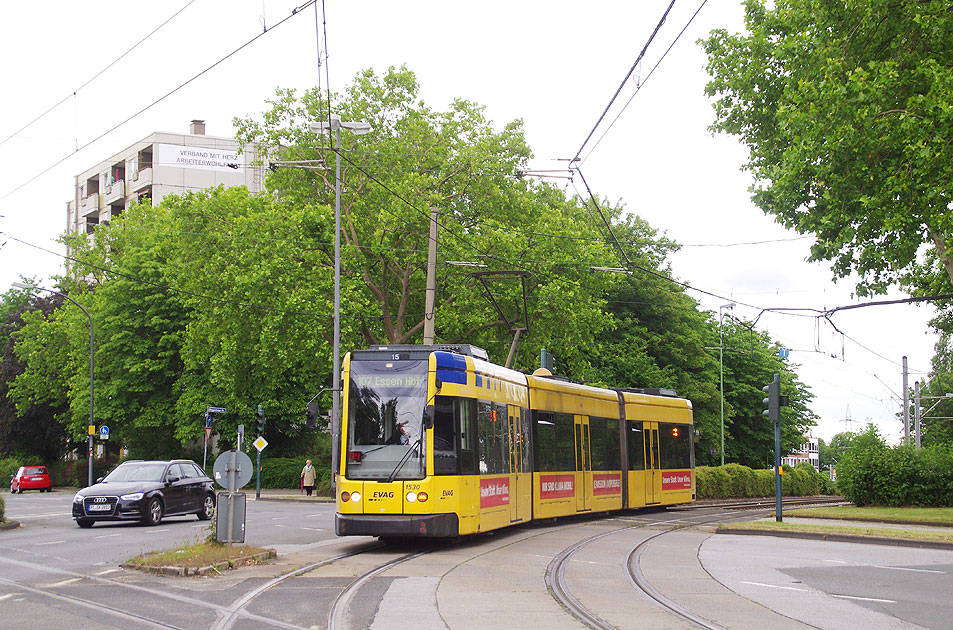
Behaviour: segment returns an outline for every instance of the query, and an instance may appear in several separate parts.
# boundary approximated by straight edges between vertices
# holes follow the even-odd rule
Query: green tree
[[[579,199],[568,199],[559,189],[521,177],[531,152],[525,141],[521,121],[512,121],[496,131],[478,104],[456,99],[446,111],[436,111],[419,100],[417,79],[407,68],[391,68],[380,76],[369,70],[360,74],[342,97],[332,97],[333,111],[344,119],[369,122],[374,131],[358,137],[342,132],[342,340],[345,348],[381,343],[419,343],[424,321],[425,276],[431,208],[438,210],[439,224],[436,338],[444,343],[465,341],[486,347],[497,362],[505,360],[515,326],[528,327],[516,365],[531,368],[543,340],[560,358],[563,373],[587,374],[594,351],[592,340],[605,326],[602,291],[610,280],[590,273],[589,266],[611,264],[616,259]],[[327,103],[320,92],[281,90],[261,120],[235,119],[239,139],[274,148],[267,159],[279,167],[268,179],[268,185],[286,204],[310,206],[322,214],[322,228],[307,245],[322,253],[320,282],[327,282],[333,263],[333,230],[327,230],[334,201],[333,152],[319,148],[328,141],[310,130],[309,121],[327,120]],[[484,266],[484,272],[498,274],[484,283],[471,269],[451,266],[457,260]],[[610,206],[605,211],[616,221],[623,209]]]
[[[763,0],[745,0],[747,33],[733,34],[717,29],[703,42],[712,79],[706,92],[715,98],[716,121],[712,129],[738,135],[749,147],[748,169],[756,180],[752,190],[755,203],[785,226],[817,237],[811,259],[832,261],[836,278],[858,273],[858,294],[879,293],[898,280],[914,288],[923,286],[925,271],[941,274],[948,293],[953,270],[953,218],[949,183],[953,177],[953,148],[947,133],[953,123],[953,14],[945,0],[837,2],[809,0],[780,0],[768,8]],[[918,264],[917,253],[926,250],[932,264],[925,269]]]
[[[953,398],[947,398],[947,394],[953,393],[953,348],[951,348],[951,332],[947,330],[941,333],[932,361],[932,369],[928,380],[921,393],[924,397],[924,415],[921,420],[922,437],[921,442],[924,446],[933,445],[953,446]]]
[[[755,468],[771,467],[774,461],[774,428],[771,422],[763,416],[765,393],[762,389],[773,380],[774,374],[780,374],[781,394],[789,397],[789,406],[781,408],[781,440],[782,456],[798,448],[810,427],[815,425],[817,416],[809,409],[813,396],[808,388],[797,378],[794,365],[790,366],[778,355],[778,347],[766,333],[760,333],[742,323],[727,318],[724,325],[725,347],[724,361],[725,379],[725,446],[726,460]],[[717,342],[717,337],[712,336],[712,341]]]
[[[65,412],[65,406],[51,401],[47,404],[25,405],[18,410],[12,397],[7,394],[13,380],[26,369],[14,352],[15,335],[24,326],[24,314],[36,312],[47,315],[62,304],[62,298],[54,295],[31,295],[25,290],[13,289],[0,296],[0,347],[2,351],[0,362],[0,455],[25,457],[34,456],[48,462],[57,459],[67,447],[67,437],[62,425],[56,419],[57,414]]]

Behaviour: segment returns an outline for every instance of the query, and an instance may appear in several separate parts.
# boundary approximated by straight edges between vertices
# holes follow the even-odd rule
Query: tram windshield
[[[425,458],[423,432],[423,413],[427,398],[427,361],[357,361],[351,360],[348,387],[348,425],[346,475],[347,479],[375,479],[384,480],[421,479],[425,472]]]

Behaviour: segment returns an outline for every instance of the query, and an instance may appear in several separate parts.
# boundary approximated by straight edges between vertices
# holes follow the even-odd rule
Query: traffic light
[[[761,389],[768,395],[763,400],[764,409],[762,413],[764,417],[769,419],[774,422],[779,422],[779,408],[780,386],[778,375],[773,382]]]
[[[258,435],[262,434],[266,423],[266,419],[262,405],[258,405],[256,413],[256,426]]]
[[[318,404],[312,400],[308,404],[306,408],[306,426],[309,428],[315,428],[317,424],[318,408]]]
[[[772,383],[762,388],[767,395],[763,400],[764,407],[763,416],[771,420],[776,423],[780,421],[780,406],[789,406],[789,397],[780,395],[780,384],[779,375],[775,374]]]

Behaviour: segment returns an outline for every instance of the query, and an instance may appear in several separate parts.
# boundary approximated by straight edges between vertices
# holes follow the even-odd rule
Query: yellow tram
[[[528,375],[489,363],[485,352],[471,345],[451,346],[381,346],[348,354],[344,360],[340,468],[338,472],[336,534],[343,535],[451,537],[488,531],[536,519],[690,502],[695,497],[692,403],[664,390],[617,390],[597,388],[554,378],[547,373]]]

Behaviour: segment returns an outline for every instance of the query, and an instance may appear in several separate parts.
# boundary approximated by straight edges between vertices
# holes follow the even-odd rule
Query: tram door
[[[577,503],[576,507],[577,511],[591,510],[592,490],[592,478],[590,454],[590,439],[589,420],[588,416],[575,415],[576,440],[576,476],[575,483]]]
[[[508,408],[509,456],[509,467],[510,473],[509,477],[510,489],[509,495],[510,517],[511,522],[519,520],[520,490],[519,485],[523,470],[523,449],[525,445],[521,435],[520,408],[509,404]]]
[[[645,500],[647,504],[660,503],[661,497],[662,473],[661,475],[658,427],[658,423],[652,422],[644,422],[643,433],[645,444],[645,453],[646,495]]]

